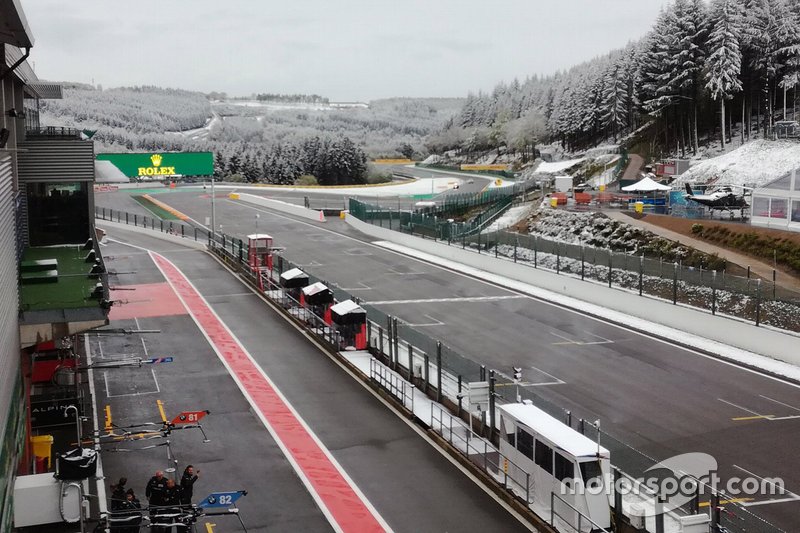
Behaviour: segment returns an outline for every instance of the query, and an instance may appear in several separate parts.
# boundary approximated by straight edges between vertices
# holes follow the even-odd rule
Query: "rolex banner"
[[[108,161],[118,168],[124,175],[130,178],[149,179],[162,179],[179,176],[208,176],[213,174],[213,154],[209,152],[160,152],[156,153],[132,153],[110,154],[98,154],[95,159]]]

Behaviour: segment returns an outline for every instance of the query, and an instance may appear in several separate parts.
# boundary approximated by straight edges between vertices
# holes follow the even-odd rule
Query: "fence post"
[[[773,300],[776,299],[776,269],[773,269],[772,272],[773,292]]]
[[[443,395],[442,392],[442,343],[439,341],[437,341],[437,351],[436,355],[437,361],[437,402],[441,403]]]
[[[616,489],[619,487],[620,480],[622,476],[618,468],[614,467],[613,471],[614,479],[613,489],[614,491],[614,508],[616,519],[617,521],[621,520],[623,511],[622,506],[622,492]]]
[[[557,274],[560,274],[560,245],[556,243],[556,254],[557,258],[556,269]]]
[[[392,331],[393,325],[392,317],[388,315],[387,320],[387,329],[388,345],[389,343],[388,350],[389,361],[390,367],[393,363],[393,335]]]
[[[462,376],[460,373],[457,378],[458,392],[457,396],[458,402],[458,411],[457,416],[460,418],[462,415]]]
[[[534,268],[538,268],[538,234],[534,239]]]
[[[747,267],[747,279],[750,279],[751,275],[751,268],[749,264]]]
[[[581,248],[581,280],[585,280],[585,247],[582,243]]]
[[[134,213],[134,225],[138,227],[138,215]]]
[[[712,274],[712,315],[716,315],[716,280],[717,272],[715,269]]]
[[[197,241],[197,238],[198,232],[196,227],[192,228],[194,229],[194,240]]]
[[[673,305],[675,305],[677,301],[677,288],[678,270],[678,266],[677,262],[673,262]]]
[[[380,326],[378,331],[379,337],[379,346],[380,356],[383,357],[384,355],[384,345],[383,328],[381,327]]]
[[[481,252],[481,236],[480,231],[477,236],[477,249],[479,255]]]
[[[585,421],[582,417],[580,420],[579,418],[578,429],[578,430],[580,433],[585,435]]]
[[[412,384],[414,377],[413,362],[413,348],[411,344],[407,344],[408,348],[408,362],[409,376],[409,380]]]
[[[125,212],[125,223],[126,225],[129,224],[129,216],[128,212]]]
[[[106,219],[105,212],[106,212],[106,208],[104,207],[102,207],[102,219],[104,220]]]
[[[756,318],[755,325],[758,326],[760,325],[760,319],[761,297],[761,281],[760,277],[757,281],[756,292]]]
[[[518,237],[515,241],[513,256],[514,263],[518,262],[517,261],[517,255],[518,241]]]
[[[399,345],[398,320],[396,317],[393,317],[393,326],[392,330],[394,345],[394,359],[392,367],[395,372],[399,363]]]
[[[640,255],[639,272],[639,282],[638,286],[639,296],[642,296],[643,288],[643,269],[644,255]]]
[[[495,382],[496,384],[495,371],[490,369],[489,378],[489,441],[493,440],[494,436],[495,426]]]
[[[612,262],[613,252],[609,250],[608,253],[608,287],[611,288],[612,286],[612,274],[613,264]]]
[[[160,232],[163,232],[163,219],[160,219]]]
[[[654,510],[655,516],[656,533],[664,533],[664,516],[663,507],[664,499],[660,493],[655,500],[655,506]]]
[[[424,365],[423,374],[423,382],[424,386],[423,391],[427,396],[429,385],[429,355],[425,352],[423,360]]]
[[[495,258],[499,257],[498,256],[498,251],[499,239],[497,234],[496,233],[496,238],[494,246],[495,252]]]
[[[566,410],[566,426],[567,424],[570,428],[572,424],[572,414],[570,410]]]
[[[238,239],[239,249],[238,257],[240,264],[243,260],[243,243],[242,239]],[[183,230],[183,226],[181,226],[182,228]]]

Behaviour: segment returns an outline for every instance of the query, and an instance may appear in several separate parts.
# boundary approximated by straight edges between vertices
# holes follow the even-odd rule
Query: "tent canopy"
[[[628,192],[643,192],[666,191],[671,190],[670,186],[660,184],[648,176],[636,183],[622,188],[623,191]]]
[[[366,311],[352,300],[346,300],[331,307],[332,321],[340,325],[365,324],[366,322]]]

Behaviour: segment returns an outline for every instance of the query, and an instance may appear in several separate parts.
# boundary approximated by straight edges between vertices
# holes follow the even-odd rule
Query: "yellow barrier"
[[[550,198],[550,203],[551,207],[556,208],[558,204],[558,199],[556,198]]]
[[[409,164],[413,163],[413,160],[409,159],[376,159],[371,162],[377,164]]]
[[[141,196],[155,205],[177,217],[179,220],[186,221],[189,217],[181,212],[175,209],[163,202],[159,201],[147,194]]]
[[[340,211],[340,219],[345,219],[346,217],[346,211]]]
[[[643,206],[644,206],[643,202],[635,202],[635,212],[638,213],[643,213]]]
[[[47,460],[48,470],[51,466],[51,461],[52,447],[54,439],[52,435],[42,435],[38,436],[32,436],[30,439],[32,445],[34,456],[41,458],[46,458]]]
[[[240,199],[240,195],[237,193],[232,192],[228,194],[229,198],[230,199],[234,200],[238,200]]]

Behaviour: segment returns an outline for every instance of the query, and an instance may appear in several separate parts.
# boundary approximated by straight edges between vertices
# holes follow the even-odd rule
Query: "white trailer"
[[[573,178],[570,176],[562,175],[554,177],[554,186],[556,192],[563,192],[565,193],[571,191],[573,186]]]

